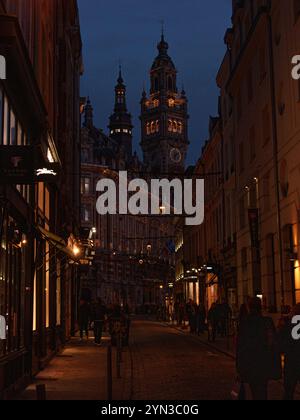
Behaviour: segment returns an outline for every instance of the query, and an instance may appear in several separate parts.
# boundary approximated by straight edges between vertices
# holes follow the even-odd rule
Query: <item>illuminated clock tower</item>
[[[149,171],[156,173],[175,173],[184,171],[187,152],[189,144],[188,137],[188,102],[184,91],[178,94],[177,83],[177,71],[171,58],[168,54],[169,47],[162,33],[161,42],[157,45],[159,53],[154,62],[150,73],[151,77],[151,87],[149,97],[144,89],[141,102],[141,120],[142,138],[141,145],[144,157],[144,163]]]

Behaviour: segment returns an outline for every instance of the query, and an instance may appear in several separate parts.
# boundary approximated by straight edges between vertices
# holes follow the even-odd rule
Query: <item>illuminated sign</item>
[[[60,172],[60,167],[59,163],[45,162],[41,162],[38,156],[36,148],[33,146],[0,146],[0,184],[25,185],[29,185],[35,182],[41,182],[50,183],[58,180]]]
[[[6,80],[6,60],[4,56],[0,55],[0,80]]]
[[[36,172],[36,176],[39,177],[43,175],[53,176],[57,176],[57,174],[54,170],[45,168],[41,168],[43,169],[37,169]]]

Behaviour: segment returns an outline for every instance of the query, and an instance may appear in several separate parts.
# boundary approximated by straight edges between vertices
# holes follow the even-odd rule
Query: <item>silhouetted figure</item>
[[[290,401],[295,399],[294,397],[298,382],[300,382],[300,340],[294,340],[292,336],[292,331],[294,327],[292,323],[292,317],[300,315],[300,303],[292,311],[292,312],[289,316],[282,318],[281,322],[281,326],[279,328],[279,334],[281,349],[285,357],[284,380],[284,387],[285,391],[284,396],[284,400]]]
[[[81,340],[83,340],[84,332],[86,333],[87,341],[89,338],[89,332],[90,312],[90,307],[89,303],[83,300],[80,301],[78,317],[80,332],[80,336]]]
[[[281,374],[281,365],[280,354],[276,350],[276,331],[272,318],[263,317],[262,312],[262,303],[260,299],[256,298],[250,300],[249,305],[249,315],[241,319],[238,336],[237,345],[237,370],[241,380],[244,383],[249,383],[254,400],[263,401],[268,400],[268,384],[271,379],[279,379]]]
[[[102,302],[100,298],[98,298],[95,305],[94,304],[92,315],[92,321],[94,322],[94,326],[95,344],[100,345],[101,343],[105,318],[107,311],[106,307],[102,304]]]

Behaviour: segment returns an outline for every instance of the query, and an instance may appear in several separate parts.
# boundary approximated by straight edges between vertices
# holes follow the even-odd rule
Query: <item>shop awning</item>
[[[46,241],[53,246],[59,251],[63,253],[73,261],[79,263],[80,259],[76,257],[70,248],[66,246],[64,239],[51,232],[48,231],[40,226],[37,226],[37,229],[41,234]]]

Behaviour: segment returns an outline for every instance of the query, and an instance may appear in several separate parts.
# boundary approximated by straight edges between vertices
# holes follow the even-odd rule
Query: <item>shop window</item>
[[[47,241],[45,248],[45,324],[46,328],[49,328],[50,324],[50,289],[49,291],[50,285],[50,247],[48,242]],[[46,230],[50,230],[48,226],[46,226]]]
[[[61,264],[59,260],[58,260],[56,265],[57,269],[56,268],[57,273],[56,284],[56,325],[59,326],[61,325]]]
[[[3,221],[2,237],[0,249],[0,315],[5,317],[7,328],[6,340],[0,340],[0,357],[19,350],[24,343],[24,320],[25,290],[25,256],[26,248],[22,248],[21,243],[22,230],[10,216],[6,215]]]

